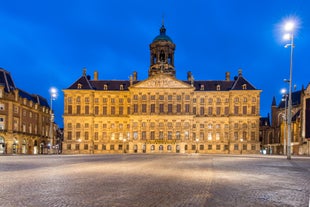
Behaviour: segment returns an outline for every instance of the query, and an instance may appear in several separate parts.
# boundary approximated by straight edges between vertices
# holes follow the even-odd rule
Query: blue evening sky
[[[282,39],[282,22],[289,17],[293,17],[298,20],[298,30],[295,35],[295,42],[293,80],[299,90],[310,83],[310,0],[194,0],[188,1],[178,0],[158,0],[154,1],[144,0],[115,0],[111,1],[103,0],[19,0],[0,0],[0,67],[10,71],[16,86],[30,93],[40,94],[49,100],[49,88],[53,86],[58,88],[59,92],[58,98],[52,103],[56,116],[56,123],[62,127],[63,101],[63,95],[62,90],[68,87],[81,76],[83,67],[87,67],[87,73],[92,76],[96,69],[99,73],[99,79],[127,79],[133,71],[137,71],[139,81],[147,78],[149,63],[149,45],[159,33],[163,14],[167,33],[176,45],[175,62],[178,79],[185,80],[187,71],[192,71],[195,80],[224,80],[226,71],[231,72],[231,77],[237,75],[238,69],[242,68],[244,77],[248,80],[257,88],[262,90],[261,99],[261,115],[266,116],[270,111],[272,97],[276,95],[277,103],[281,100],[280,89],[289,86],[282,80],[289,77],[289,61],[290,49],[283,48],[286,43]]]

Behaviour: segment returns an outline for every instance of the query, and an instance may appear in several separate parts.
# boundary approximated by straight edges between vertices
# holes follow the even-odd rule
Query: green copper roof
[[[160,29],[160,34],[154,38],[153,42],[160,41],[169,41],[173,43],[172,39],[168,36],[166,34],[166,30],[163,24],[162,27]]]

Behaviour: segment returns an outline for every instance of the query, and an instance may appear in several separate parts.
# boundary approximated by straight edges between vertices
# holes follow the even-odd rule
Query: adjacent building
[[[48,103],[46,99],[39,95],[29,93],[16,87],[10,73],[4,69],[0,67],[0,154],[41,154],[49,152],[53,142],[52,143],[53,138],[50,132],[54,125],[53,122],[51,126],[51,111]]]
[[[291,146],[292,154],[299,155],[310,155],[310,145],[309,141],[310,137],[310,83],[305,89],[304,87],[300,90],[292,92],[292,122],[291,127],[292,131],[291,140]],[[262,144],[267,153],[272,154],[286,154],[287,150],[287,140],[288,134],[287,130],[288,98],[288,94],[284,94],[281,100],[277,106],[275,96],[273,99],[271,109],[271,122],[268,127],[261,125]]]
[[[155,37],[150,46],[150,66],[148,72],[148,78],[144,80],[138,80],[138,73],[134,71],[129,80],[99,80],[99,72],[95,72],[92,79],[84,68],[82,75],[64,91],[64,140],[62,149],[64,154],[88,153],[164,153],[222,153],[226,154],[259,153],[260,149],[259,134],[260,112],[260,96],[261,90],[256,89],[243,75],[241,68],[231,80],[230,72],[226,73],[223,80],[194,80],[191,72],[187,72],[187,80],[180,80],[176,78],[176,72],[174,64],[175,60],[174,54],[176,46],[170,37],[166,35],[166,27],[162,25],[159,35]]]

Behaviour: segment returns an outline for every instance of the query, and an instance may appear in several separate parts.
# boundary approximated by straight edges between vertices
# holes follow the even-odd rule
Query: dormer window
[[[78,83],[77,88],[80,89],[82,88],[82,84]]]
[[[122,83],[120,86],[120,90],[124,90],[124,87]]]
[[[202,83],[200,86],[200,90],[203,91],[204,91],[204,85]]]
[[[107,84],[104,84],[104,85],[103,89],[106,90],[108,90],[108,88]]]
[[[243,84],[242,87],[243,90],[246,90],[247,89],[247,85],[245,84]]]
[[[220,91],[220,85],[217,85],[216,88],[217,91]]]

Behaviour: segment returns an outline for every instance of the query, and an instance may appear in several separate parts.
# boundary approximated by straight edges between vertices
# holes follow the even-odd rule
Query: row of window
[[[166,131],[168,132],[161,131],[157,132],[153,131],[147,132],[148,131],[143,131],[140,133],[135,130],[132,134],[132,139],[135,140],[181,140],[182,138],[186,140],[192,139],[194,141],[205,141],[205,137],[207,141],[214,141],[214,140],[218,141],[222,139],[227,140],[229,139],[229,133],[227,132],[222,133],[218,132],[215,133],[211,132],[198,132],[200,133],[192,132],[191,139],[189,131],[179,132],[181,131],[172,132],[174,131]],[[234,131],[233,134],[233,139],[236,141],[244,141],[248,140],[255,141],[256,139],[256,135],[255,131],[250,132],[250,134],[246,131]],[[113,133],[102,132],[102,139],[107,140],[108,138],[112,141],[116,140],[123,141],[131,138],[129,133],[117,133],[111,132]],[[82,137],[81,132],[75,132],[75,138],[73,135],[72,131],[67,131],[67,140],[71,140],[75,139],[77,141],[82,141]],[[86,141],[90,139],[90,132],[84,132],[84,137],[83,137]],[[99,139],[99,132],[95,132],[92,138],[96,141],[100,140]]]
[[[149,127],[153,128],[155,127],[162,128],[166,127],[170,128],[175,127],[181,128],[179,127],[188,128],[191,126],[189,122],[184,122],[183,124],[180,122],[166,122],[168,123],[162,122],[157,123],[153,122],[142,122],[140,127],[145,128]],[[199,127],[201,129],[205,128],[212,129],[219,129],[223,128],[225,129],[229,129],[229,125],[227,124],[213,124],[209,123],[207,124],[201,123],[199,124],[192,124],[192,128],[195,129]],[[125,128],[123,127],[127,127],[127,129],[130,129],[130,124],[126,124],[118,123],[119,124],[112,123],[106,124],[108,123],[101,124],[103,129],[119,129],[121,130]],[[235,129],[242,128],[246,129],[250,126],[246,123],[233,123],[234,130]],[[132,125],[133,128],[139,127],[139,122],[133,122]],[[75,126],[76,129],[80,129],[83,125],[80,123],[76,123]],[[73,126],[72,123],[68,123],[67,126],[68,129],[72,129]],[[253,128],[257,126],[255,122],[253,122],[249,125]],[[89,123],[85,123],[83,128],[89,128]],[[93,124],[94,128],[98,129],[99,128],[99,124]]]
[[[181,101],[183,96],[179,95],[174,96],[170,95],[166,96],[162,95],[154,96],[156,95],[151,95],[150,94],[149,99],[147,95],[139,95],[135,94],[134,96],[133,94],[133,100],[136,101],[140,100],[145,101],[151,100],[152,101],[158,100],[163,101],[172,101],[176,100],[177,101]],[[229,98],[221,99],[223,98],[214,98],[216,99],[210,98],[198,98],[198,101],[202,104],[203,104],[207,101],[208,104],[213,104],[214,102],[217,104],[221,104],[222,102],[227,103],[229,103]],[[127,99],[127,103],[131,103],[131,99],[129,98],[103,98],[102,101],[103,103],[107,103],[110,101],[111,104],[120,103],[118,104],[123,104],[125,99],[126,101]],[[234,103],[244,102],[245,103],[249,102],[248,97],[238,98],[240,97],[235,97],[233,100]],[[79,96],[75,98],[75,103],[81,103],[81,97]],[[90,103],[90,99],[89,97],[85,97],[84,99],[84,103]],[[72,104],[73,103],[73,99],[72,97],[68,97],[68,104]],[[185,101],[190,101],[190,95],[184,95]],[[99,103],[99,98],[94,98],[94,103]],[[256,97],[252,97],[252,101],[253,103],[257,101]],[[197,103],[197,98],[193,98],[192,101],[193,103]],[[138,98],[140,97],[141,99]]]
[[[115,150],[122,151],[124,148],[123,144],[116,145],[112,144],[108,145],[102,144],[100,149],[100,145],[95,144],[94,146],[94,150],[103,150],[101,151],[110,150]],[[239,144],[234,144],[234,150],[256,150],[256,146],[257,145],[253,144],[249,146],[246,144],[242,144],[240,148]],[[229,150],[229,146],[227,145],[213,145],[209,144],[206,149],[209,150]],[[205,150],[205,145],[201,144],[200,144],[198,149],[197,145],[191,145],[191,148],[189,149],[188,145],[185,145],[184,148],[185,151],[189,150],[196,151],[201,150]],[[67,144],[67,150],[81,150],[80,145],[82,144],[77,144],[73,145],[74,147],[73,149],[72,144]],[[163,150],[172,151],[173,149],[172,145],[167,145],[167,147],[165,150],[163,145],[159,145],[157,150],[161,151]],[[87,144],[83,144],[83,150],[89,150],[90,146]],[[152,150],[150,151],[155,151],[155,145],[151,145],[150,149]],[[134,149],[137,153],[138,148],[137,144],[136,146],[135,144]],[[145,152],[145,144],[143,147],[143,151]],[[129,146],[127,144],[126,148],[128,151]],[[179,146],[177,146],[176,149],[179,149]]]
[[[196,107],[191,108],[190,104],[185,104],[183,110],[181,104],[149,104],[151,105],[145,104],[133,104],[132,109],[133,109],[132,114],[136,114],[143,113],[141,114],[152,113],[166,114],[182,113],[198,115],[211,115],[209,116],[216,115],[218,116],[223,115],[227,116],[231,114],[236,115],[257,115],[257,110],[256,106],[251,106],[249,111],[248,106],[242,106],[242,108],[239,106],[234,106],[233,111],[234,112],[230,112],[229,107],[200,107],[198,112]],[[95,106],[93,113],[95,115],[126,115],[131,114],[131,107],[124,108],[123,106],[119,106],[118,109],[114,106],[108,107],[104,105],[100,111],[99,106]],[[68,104],[67,113],[70,114],[80,114],[91,115],[90,106],[86,105],[83,112],[81,110],[81,106],[79,105],[76,106],[75,111],[73,111],[73,106]],[[241,112],[240,107],[242,110]],[[127,109],[127,111],[124,110]]]

